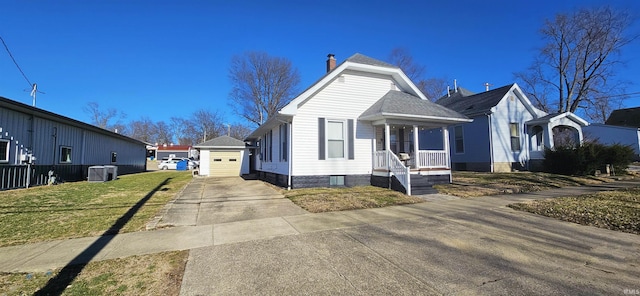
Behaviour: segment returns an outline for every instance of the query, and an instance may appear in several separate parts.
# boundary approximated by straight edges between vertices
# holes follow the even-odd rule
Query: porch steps
[[[410,174],[411,182],[411,195],[415,195],[435,194],[439,192],[431,186],[435,184],[429,180],[429,176],[425,176],[417,174]]]

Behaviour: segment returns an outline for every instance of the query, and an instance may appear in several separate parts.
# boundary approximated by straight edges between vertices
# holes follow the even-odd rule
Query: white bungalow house
[[[326,75],[304,91],[247,137],[257,147],[251,169],[262,179],[287,188],[371,185],[391,188],[409,194],[425,194],[433,183],[450,182],[451,172],[448,148],[447,125],[471,122],[466,116],[429,101],[399,67],[356,53],[337,66],[333,55],[328,55]],[[444,135],[440,141],[446,144],[437,150],[415,149],[414,143],[420,143],[419,130],[440,128]]]
[[[450,127],[450,138],[453,143],[451,154],[452,167],[456,170],[503,172],[515,170],[537,170],[541,168],[545,148],[551,148],[566,141],[581,143],[583,139],[582,128],[588,125],[586,121],[571,112],[556,114],[549,114],[534,107],[530,101],[516,83],[476,94],[458,87],[447,95],[439,99],[436,103],[461,113],[473,119],[473,122],[455,125]],[[423,137],[428,141],[430,137]]]

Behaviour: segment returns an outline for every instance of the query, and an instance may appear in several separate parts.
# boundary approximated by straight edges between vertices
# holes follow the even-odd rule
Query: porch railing
[[[389,151],[376,151],[374,157],[374,169],[388,169],[397,179],[406,190],[407,195],[411,195],[410,172],[410,168],[405,165],[395,154]]]
[[[388,169],[387,160],[388,160],[387,151],[375,151],[374,157],[374,161],[373,166],[374,164],[374,169]]]
[[[418,150],[419,156],[418,158],[419,160],[418,168],[449,168],[449,163],[446,151],[434,150]]]
[[[14,189],[19,188],[24,188],[37,185],[41,185],[46,184],[46,176],[42,175],[37,175],[34,167],[25,165],[2,165],[0,168],[0,190]]]

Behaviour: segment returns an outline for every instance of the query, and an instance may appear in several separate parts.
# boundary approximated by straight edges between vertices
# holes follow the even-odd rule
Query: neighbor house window
[[[520,133],[519,124],[517,123],[510,123],[510,133],[511,145],[511,149],[513,152],[517,152],[521,150],[520,139]]]
[[[8,163],[9,159],[9,146],[10,144],[8,140],[0,140],[0,163]]]
[[[345,138],[344,125],[345,125],[343,121],[335,121],[327,120],[327,140],[328,154],[328,158],[345,158]]]
[[[111,152],[111,161],[112,163],[116,163],[117,159],[117,153],[115,152]]]
[[[456,126],[454,129],[454,138],[455,152],[458,153],[464,153],[464,146],[463,127],[461,126]]]
[[[60,149],[60,163],[71,163],[72,161],[72,148],[67,146],[61,146]]]

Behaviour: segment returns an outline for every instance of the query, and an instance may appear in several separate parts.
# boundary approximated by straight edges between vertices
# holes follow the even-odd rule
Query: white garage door
[[[241,151],[211,151],[210,156],[210,165],[209,176],[217,177],[238,176],[240,175],[241,167]]]

